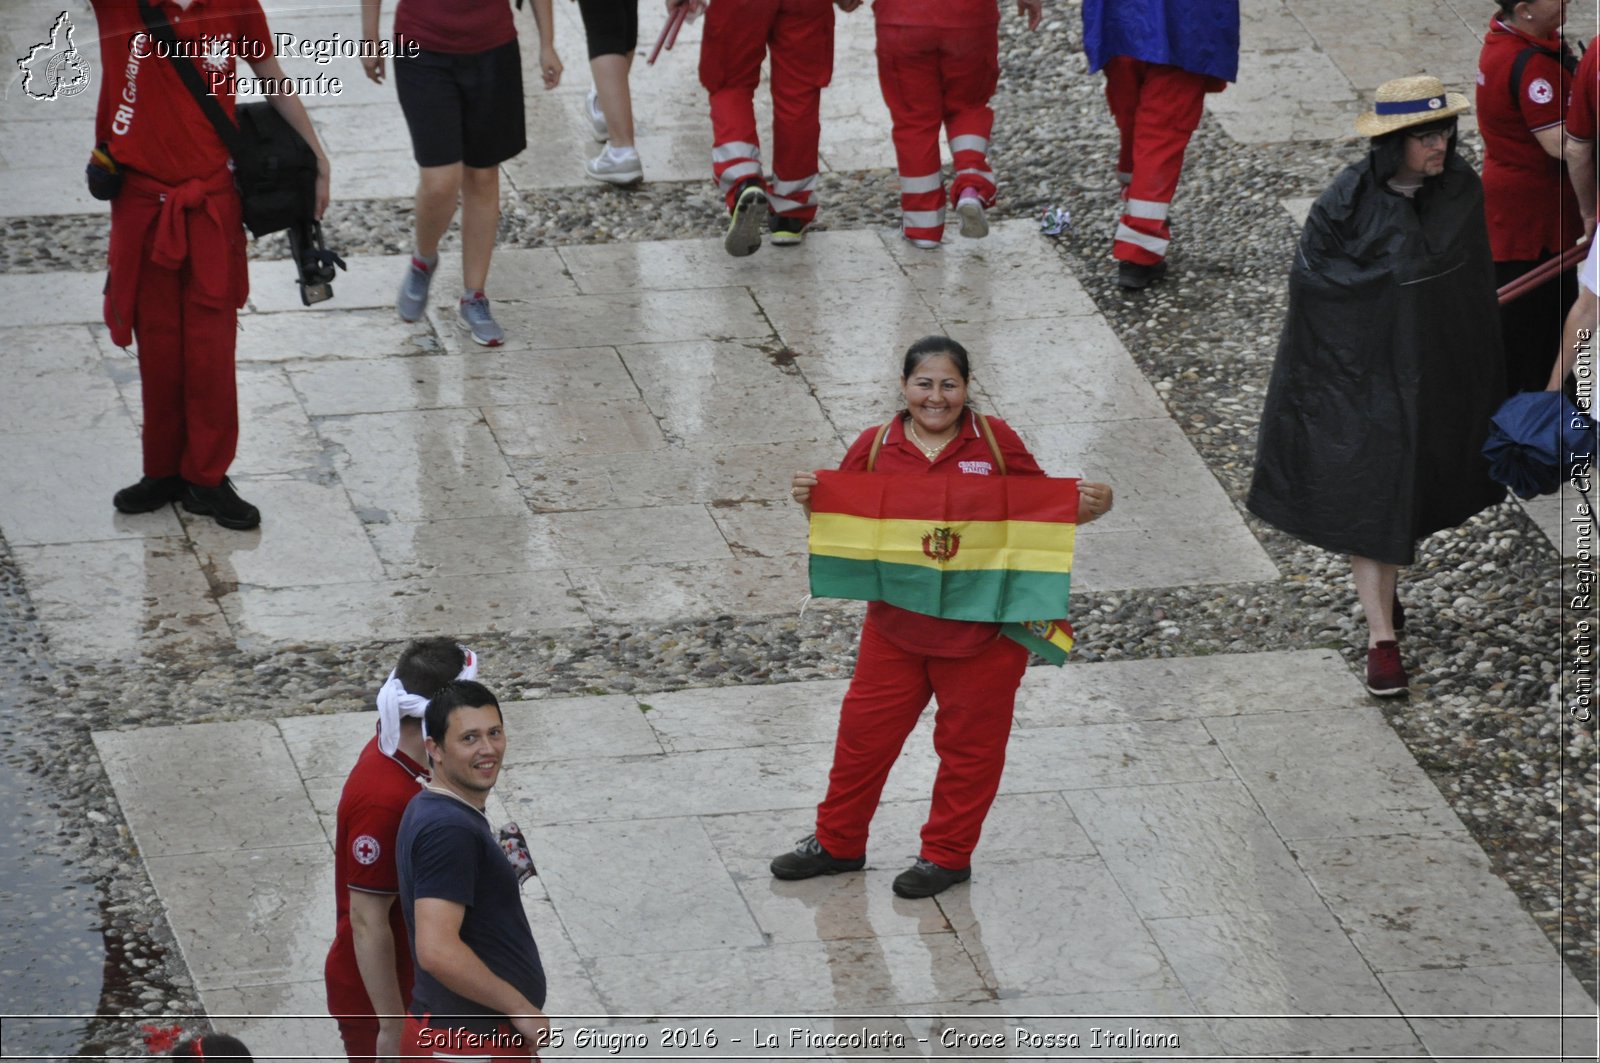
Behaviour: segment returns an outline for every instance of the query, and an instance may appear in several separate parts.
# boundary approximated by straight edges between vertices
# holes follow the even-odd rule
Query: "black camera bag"
[[[234,176],[241,200],[245,225],[256,238],[314,220],[317,165],[315,154],[307,143],[267,101],[237,106],[238,125],[231,121],[214,96],[210,94],[193,63],[179,57],[175,33],[163,14],[146,0],[139,0],[140,13],[153,39],[160,42],[187,89],[234,159]]]

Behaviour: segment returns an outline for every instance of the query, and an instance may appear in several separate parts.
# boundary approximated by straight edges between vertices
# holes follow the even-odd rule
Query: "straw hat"
[[[1391,80],[1378,86],[1374,111],[1360,115],[1355,122],[1356,133],[1364,136],[1375,137],[1411,126],[1429,123],[1470,111],[1470,105],[1464,94],[1447,92],[1442,82],[1434,76],[1418,75]]]

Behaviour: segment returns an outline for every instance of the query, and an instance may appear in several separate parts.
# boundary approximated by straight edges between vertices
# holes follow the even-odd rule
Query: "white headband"
[[[401,716],[422,719],[431,700],[407,691],[392,670],[386,681],[380,689],[376,698],[379,715],[379,746],[382,753],[392,756],[398,747]],[[476,678],[478,670],[478,659],[470,649],[460,646],[465,658],[465,664],[456,680],[471,680]]]

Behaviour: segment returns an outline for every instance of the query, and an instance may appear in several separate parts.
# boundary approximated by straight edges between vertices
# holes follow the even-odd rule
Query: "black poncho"
[[[1434,531],[1457,525],[1503,497],[1503,489],[1489,479],[1481,449],[1504,379],[1493,272],[1478,176],[1450,147],[1445,170],[1408,199],[1386,187],[1403,156],[1403,132],[1375,140],[1367,157],[1342,172],[1311,209],[1290,275],[1289,306],[1261,422],[1254,476],[1247,502],[1249,511],[1299,539],[1330,550],[1394,564],[1411,564],[1416,541]]]

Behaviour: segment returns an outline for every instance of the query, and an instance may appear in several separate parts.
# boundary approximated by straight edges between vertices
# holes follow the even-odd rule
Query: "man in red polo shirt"
[[[337,1020],[350,1063],[397,1057],[414,978],[411,954],[401,908],[395,903],[399,890],[395,840],[407,804],[429,780],[421,719],[432,696],[455,678],[472,679],[478,671],[473,653],[448,638],[429,638],[409,643],[378,695],[379,722],[376,735],[366,744],[344,786],[337,809],[335,851],[336,935],[324,966],[329,1011]]]
[[[1591,40],[1574,74],[1565,127],[1566,139],[1564,154],[1570,182],[1574,190],[1585,234],[1592,238],[1596,228],[1597,198],[1596,145],[1600,138],[1600,50],[1596,46],[1600,41],[1599,35]]]
[[[1563,127],[1569,90],[1571,58],[1559,34],[1564,12],[1562,5],[1502,2],[1486,33],[1477,71],[1476,106],[1483,145],[1482,177],[1485,212],[1498,287],[1502,287],[1570,247],[1583,232],[1579,209],[1563,167]],[[1562,322],[1576,294],[1575,274],[1570,270],[1499,308],[1506,367],[1505,394],[1542,388],[1550,369],[1551,353],[1559,341]]]
[[[104,314],[113,342],[124,348],[137,341],[143,411],[143,477],[114,495],[114,506],[123,513],[149,512],[181,499],[185,510],[212,517],[225,528],[250,529],[260,524],[259,510],[238,496],[227,476],[239,436],[234,364],[238,311],[248,295],[245,237],[227,149],[165,52],[153,42],[140,11],[141,0],[95,0],[103,75],[96,120],[96,138],[115,160],[124,182],[113,203]],[[232,80],[239,57],[261,78],[284,79],[259,0],[156,0],[189,62],[196,66],[230,118],[237,108]],[[315,212],[320,218],[328,202],[328,161],[301,101],[294,95],[272,95],[269,102],[310,145],[319,161]]]

